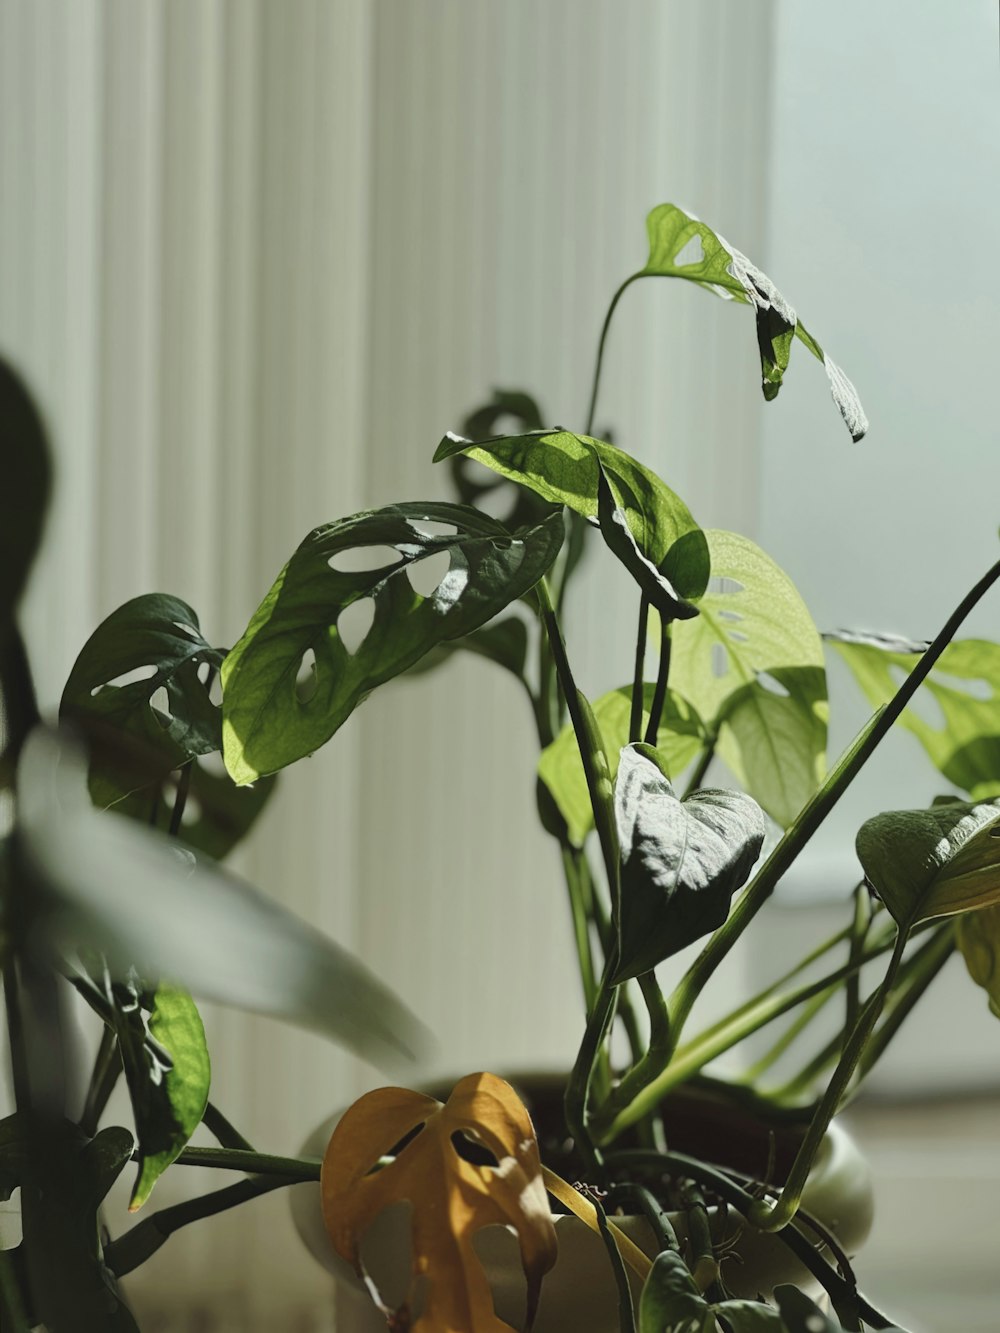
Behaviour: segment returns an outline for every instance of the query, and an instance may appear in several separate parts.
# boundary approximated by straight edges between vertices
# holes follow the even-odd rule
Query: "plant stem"
[[[119,1054],[117,1037],[113,1029],[104,1026],[80,1123],[81,1130],[90,1138],[96,1134],[101,1118],[113,1090],[122,1071],[122,1062]]]
[[[833,987],[816,995],[811,1001],[804,1005],[802,1011],[760,1058],[744,1072],[743,1081],[752,1086],[785,1052],[826,1006],[836,993],[837,988]],[[850,985],[854,978],[849,976],[846,984]]]
[[[218,1141],[222,1147],[250,1152],[255,1151],[251,1143],[241,1134],[212,1102],[208,1101],[202,1118],[202,1122]]]
[[[182,823],[183,815],[190,789],[193,768],[195,761],[191,760],[181,768],[177,789],[168,829],[168,835],[174,837],[178,836]]]
[[[681,800],[685,800],[701,787],[714,756],[717,742],[717,737],[713,735],[709,739],[702,751],[697,764],[688,783]]]
[[[287,1178],[289,1182],[314,1181],[319,1180],[320,1164],[319,1159],[292,1158],[236,1149],[220,1148],[186,1147],[176,1158],[176,1163],[190,1166],[219,1168],[263,1175],[278,1175]]]
[[[586,1009],[589,1014],[597,993],[597,980],[595,976],[590,935],[590,926],[583,889],[580,879],[580,867],[578,855],[569,844],[563,843],[560,848],[573,921],[574,935]]]
[[[749,1220],[761,1230],[771,1232],[785,1227],[795,1216],[808,1175],[830,1122],[836,1112],[891,990],[902,959],[907,939],[907,933],[901,929],[898,934],[888,968],[879,987],[863,1008],[845,1045],[836,1069],[817,1107],[781,1192],[772,1206],[760,1200]]]
[[[641,596],[637,630],[632,692],[630,705],[629,742],[634,743],[641,739],[641,730],[644,689],[644,667],[649,606],[648,598],[644,592]]]
[[[592,382],[592,389],[584,434],[591,435],[593,430],[606,341],[615,310],[622,296],[629,286],[644,275],[640,272],[629,276],[614,293],[605,317],[601,330]]]
[[[872,718],[762,866],[735,905],[728,920],[711,937],[671,997],[671,1012],[677,1032],[682,1027],[696,998],[782,878],[880,744],[955,635],[965,618],[1000,576],[1000,560],[966,594],[889,703]]]
[[[670,624],[660,615],[661,630],[660,653],[658,672],[644,739],[647,744],[655,746],[656,744],[666,698],[671,652]]]
[[[614,1014],[616,988],[610,981],[618,964],[618,949],[613,948],[606,962],[595,1002],[590,1012],[582,1043],[566,1089],[564,1104],[564,1112],[568,1130],[587,1166],[603,1178],[603,1161],[588,1130],[588,1102],[591,1082],[601,1049]]]
[[[870,899],[866,883],[862,880],[854,889],[854,911],[850,947],[850,956],[852,960],[862,952],[872,918]],[[860,1008],[860,972],[856,972],[849,980],[846,989],[845,1030],[849,1030],[855,1024]]]

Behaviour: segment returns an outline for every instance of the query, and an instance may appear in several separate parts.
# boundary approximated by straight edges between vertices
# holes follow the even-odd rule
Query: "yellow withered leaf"
[[[509,1326],[495,1315],[491,1287],[473,1244],[476,1231],[497,1222],[516,1229],[527,1286],[527,1328],[533,1320],[543,1276],[555,1264],[557,1244],[545,1189],[537,1143],[529,1115],[510,1085],[489,1073],[477,1073],[460,1080],[445,1105],[426,1095],[398,1088],[380,1088],[360,1098],[342,1117],[331,1139],[322,1165],[321,1186],[324,1220],[335,1250],[364,1277],[360,1248],[363,1233],[384,1208],[407,1199],[412,1206],[412,1273],[427,1280],[426,1302],[413,1333],[507,1333]],[[498,1166],[477,1166],[460,1155],[452,1138],[465,1135],[494,1155]],[[389,1161],[379,1167],[380,1159],[420,1126],[419,1132]]]

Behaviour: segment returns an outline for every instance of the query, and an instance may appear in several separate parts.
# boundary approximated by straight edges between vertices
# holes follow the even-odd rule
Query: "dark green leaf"
[[[51,487],[51,465],[48,446],[39,411],[22,380],[6,362],[0,359],[0,627],[8,619],[20,599],[34,558],[40,544]]]
[[[782,1284],[775,1287],[774,1296],[788,1333],[845,1333],[839,1323],[827,1315],[807,1296],[797,1288],[789,1284]]]
[[[196,613],[182,600],[163,594],[147,594],[129,601],[104,620],[84,646],[73,667],[61,701],[60,716],[97,738],[89,780],[94,803],[104,808],[166,775],[195,757],[221,749],[221,713],[210,697],[209,673],[217,671],[225,655],[202,638]],[[142,755],[141,768],[131,761],[132,752]],[[116,748],[115,740],[123,734],[127,739]]]
[[[593,818],[584,770],[574,730],[568,724],[540,756],[538,772],[565,822],[568,836],[575,846],[581,846],[593,826]],[[704,726],[694,709],[674,691],[668,689],[657,738],[657,748],[662,761],[674,779],[696,757],[705,742]],[[625,685],[598,698],[592,705],[593,715],[603,738],[612,780],[617,775],[620,750],[628,743],[632,685]],[[642,728],[648,723],[655,686],[648,682],[643,688]]]
[[[85,1202],[96,1211],[131,1158],[135,1144],[131,1131],[121,1126],[109,1126],[102,1130],[87,1144],[83,1154],[84,1162],[80,1177],[80,1186]]]
[[[459,651],[469,651],[501,666],[523,681],[528,645],[528,636],[526,624],[517,615],[509,615],[488,624],[461,639],[439,644],[409,669],[408,675],[418,675],[439,665]]]
[[[700,789],[683,802],[677,799],[656,749],[639,743],[622,750],[615,790],[615,807],[621,859],[621,963],[614,979],[617,983],[648,970],[722,924],[728,915],[731,896],[743,885],[759,855],[767,827],[758,805],[744,793],[709,789]]]
[[[185,991],[162,984],[149,996],[140,992],[135,984],[120,982],[110,988],[110,1001],[138,1136],[139,1168],[129,1208],[135,1212],[146,1200],[160,1175],[177,1157],[201,1121],[209,1095],[210,1063],[203,1025],[195,1003]]]
[[[697,607],[679,596],[668,578],[644,555],[630,529],[627,513],[621,505],[606,471],[600,467],[598,483],[598,515],[600,530],[607,546],[631,574],[650,603],[659,613],[663,620],[689,619],[697,614]]]
[[[773,1307],[762,1302],[746,1300],[728,1300],[713,1306],[713,1311],[725,1321],[728,1328],[734,1333],[787,1333],[786,1325],[778,1311]]]
[[[977,799],[1000,795],[1000,645],[983,639],[957,640],[946,647],[921,688],[927,691],[940,708],[941,720],[937,727],[926,720],[911,706],[903,710],[899,724],[915,735],[942,776]],[[888,702],[917,662],[926,644],[891,637],[844,631],[824,635],[847,664],[870,702],[877,706]]]
[[[536,527],[510,534],[501,525],[474,510],[440,502],[402,504],[356,515],[313,531],[297,549],[223,665],[224,752],[229,772],[241,786],[307,755],[328,740],[372,689],[406,670],[438,643],[470,634],[535,585],[553,562],[563,538],[563,520],[557,512]],[[353,603],[371,602],[371,627],[352,653],[345,644],[338,622]],[[450,566],[430,596],[416,592],[409,576],[422,559],[439,554],[448,556]],[[388,548],[385,561],[375,552],[376,567],[351,573],[341,567],[349,553],[365,547]],[[314,672],[304,694],[296,688],[296,679],[311,654]],[[418,524],[430,522],[454,529],[447,535],[427,535]]]
[[[564,505],[592,522],[599,522],[599,494],[602,471],[613,497],[614,508],[621,511],[630,540],[621,532],[622,542],[633,543],[641,557],[663,575],[679,599],[696,600],[704,593],[709,574],[708,552],[704,537],[686,506],[654,473],[610,443],[556,429],[474,442],[450,434],[442,440],[435,455],[435,462],[461,453],[480,462],[501,475],[531,489],[553,504]]]
[[[705,532],[711,559],[712,586],[700,602],[698,619],[673,625],[670,683],[719,734],[718,753],[772,818],[786,828],[819,786],[824,776],[828,708],[822,642],[810,614],[791,580],[756,544],[737,534],[715,530]]]
[[[698,218],[669,203],[654,208],[647,217],[650,252],[644,275],[686,278],[722,297],[751,305],[755,312],[764,397],[772,400],[779,391],[788,364],[793,336],[797,336],[826,369],[833,398],[855,442],[868,431],[868,422],[853,385],[806,330],[791,307],[767,275]]]
[[[973,981],[987,992],[989,1008],[995,1016],[1000,1017],[1000,906],[991,906],[962,915],[959,919],[956,940],[957,946],[965,961],[967,969]]]
[[[657,1256],[642,1291],[639,1310],[639,1333],[714,1333],[716,1322],[710,1306],[701,1295],[687,1266],[678,1253],[666,1251]]]
[[[28,740],[18,771],[20,844],[37,883],[39,944],[71,957],[87,947],[105,954],[114,979],[129,980],[133,967],[140,976],[160,976],[204,998],[260,1012],[318,1029],[376,1063],[395,1065],[420,1058],[426,1048],[426,1033],[398,1000],[357,961],[310,926],[246,884],[170,840],[111,813],[95,812],[87,797],[83,762],[63,739],[39,727]]]
[[[909,929],[923,921],[1000,904],[1000,799],[989,803],[957,802],[936,805],[928,809],[884,812],[868,820],[857,833],[856,847],[865,875],[901,929]]]

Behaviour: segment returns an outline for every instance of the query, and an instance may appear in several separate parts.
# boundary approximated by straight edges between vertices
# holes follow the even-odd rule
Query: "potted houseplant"
[[[40,728],[15,610],[41,527],[48,478],[42,437],[28,398],[8,375],[4,468],[20,492],[4,529],[0,655],[8,734],[4,773],[16,791],[17,821],[4,853],[5,983],[18,1104],[0,1147],[6,1182],[23,1190],[24,1242],[0,1258],[0,1297],[10,1328],[134,1328],[115,1285],[181,1225],[321,1171],[317,1158],[258,1154],[208,1099],[208,1054],[190,990],[324,1026],[359,1049],[404,1059],[419,1046],[419,1029],[386,990],[333,947],[213,866],[260,813],[273,774],[322,746],[377,685],[462,647],[486,655],[523,682],[540,741],[538,811],[563,861],[588,1021],[553,1115],[538,1101],[539,1140],[510,1085],[487,1074],[462,1079],[445,1106],[425,1094],[382,1088],[346,1112],[324,1156],[322,1191],[331,1248],[358,1267],[363,1230],[394,1199],[414,1207],[412,1272],[426,1287],[382,1302],[391,1325],[429,1330],[502,1328],[472,1242],[479,1226],[500,1221],[516,1229],[526,1278],[527,1323],[556,1251],[545,1191],[601,1238],[620,1326],[793,1332],[892,1327],[860,1294],[839,1237],[809,1213],[807,1186],[829,1144],[828,1127],[957,946],[996,1004],[993,961],[1000,897],[1000,780],[988,716],[957,691],[953,679],[994,673],[994,646],[954,639],[964,616],[1000,575],[1000,563],[979,581],[929,645],[848,633],[833,638],[877,710],[844,755],[826,771],[826,698],[822,640],[791,581],[756,545],[734,534],[702,531],[680,497],[628,452],[591,436],[605,342],[621,294],[640,277],[679,277],[753,308],[766,399],[778,393],[796,337],[824,364],[837,407],[855,440],[868,429],[856,392],[766,276],[699,219],[666,204],[649,215],[649,262],[615,293],[602,333],[584,432],[547,428],[529,396],[501,394],[437,449],[458,488],[459,502],[405,502],[330,522],[302,541],[231,652],[211,646],[190,607],[160,594],[138,597],[103,622],[82,650],[64,693],[62,715],[89,746],[85,769],[64,736]],[[941,771],[962,793],[925,810],[879,814],[857,836],[863,879],[845,903],[844,927],[757,996],[700,1032],[691,1032],[691,1009],[829,812],[896,721],[913,729]],[[637,628],[628,682],[591,702],[578,690],[564,633],[566,598],[592,530],[636,582]],[[95,1223],[107,1183],[136,1156],[135,1207],[177,1157],[249,1173],[235,1187],[153,1215],[112,1240]],[[66,1121],[58,997],[68,976],[105,1025],[82,1119]],[[788,1251],[829,1295],[837,1323],[773,1267],[740,1298],[724,1258],[734,1229]],[[777,1087],[771,1073],[780,1054],[839,995],[845,1012],[837,1034]],[[705,1074],[713,1059],[774,1024],[775,1038],[742,1079],[724,1083]],[[696,1129],[719,1117],[726,1141],[761,1132],[749,1158],[728,1160],[717,1138],[683,1150],[674,1134],[692,1105]],[[950,703],[953,727],[930,735],[906,707],[923,682]],[[136,1131],[99,1125],[110,1086],[123,1073],[132,1097]],[[514,505],[503,523],[476,506],[485,481],[475,465],[514,485]],[[443,552],[450,568],[430,595],[415,592],[407,571]],[[665,995],[654,969],[692,944],[701,948]],[[622,1210],[645,1215],[648,1255],[630,1245],[614,1218]],[[217,1152],[185,1146],[201,1119],[221,1140]],[[361,606],[369,615],[364,637],[347,640],[341,617]],[[715,758],[725,759],[739,787],[706,785]],[[200,760],[221,748],[231,782],[213,776]],[[190,791],[203,813],[174,843]],[[68,1305],[48,1288],[53,1271],[72,1275]],[[83,792],[131,817],[133,824],[91,810]],[[497,437],[494,422],[514,414],[521,429]],[[139,872],[149,889],[140,902],[131,890]]]

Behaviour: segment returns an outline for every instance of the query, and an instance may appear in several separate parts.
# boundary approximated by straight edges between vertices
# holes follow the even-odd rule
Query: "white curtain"
[[[170,0],[0,0],[0,344],[39,393],[56,444],[59,488],[25,616],[43,704],[51,710],[78,649],[96,622],[132,595],[158,588],[190,600],[215,642],[233,641],[294,545],[316,524],[375,503],[446,495],[446,479],[429,464],[438,437],[498,385],[535,392],[548,420],[581,428],[598,329],[613,288],[645,260],[644,213],[668,197],[697,211],[754,255],[764,243],[771,5],[712,0],[689,6],[661,0],[472,0]],[[436,1073],[570,1063],[583,1019],[556,853],[534,826],[532,730],[512,681],[473,659],[377,694],[325,750],[290,773],[242,867],[253,879],[365,957],[424,1018],[441,1040]],[[746,322],[699,294],[650,283],[629,292],[612,336],[598,421],[669,479],[704,524],[755,528],[758,371]],[[327,1287],[291,1237],[283,1200],[274,1196],[174,1237],[134,1283],[137,1306],[181,1327],[320,1327]],[[293,1152],[313,1122],[378,1078],[319,1040],[237,1014],[209,1013],[216,1100],[260,1148]],[[576,600],[568,633],[584,689],[597,694],[628,677],[636,606],[607,572]],[[200,1184],[178,1169],[157,1188],[162,1203]]]

